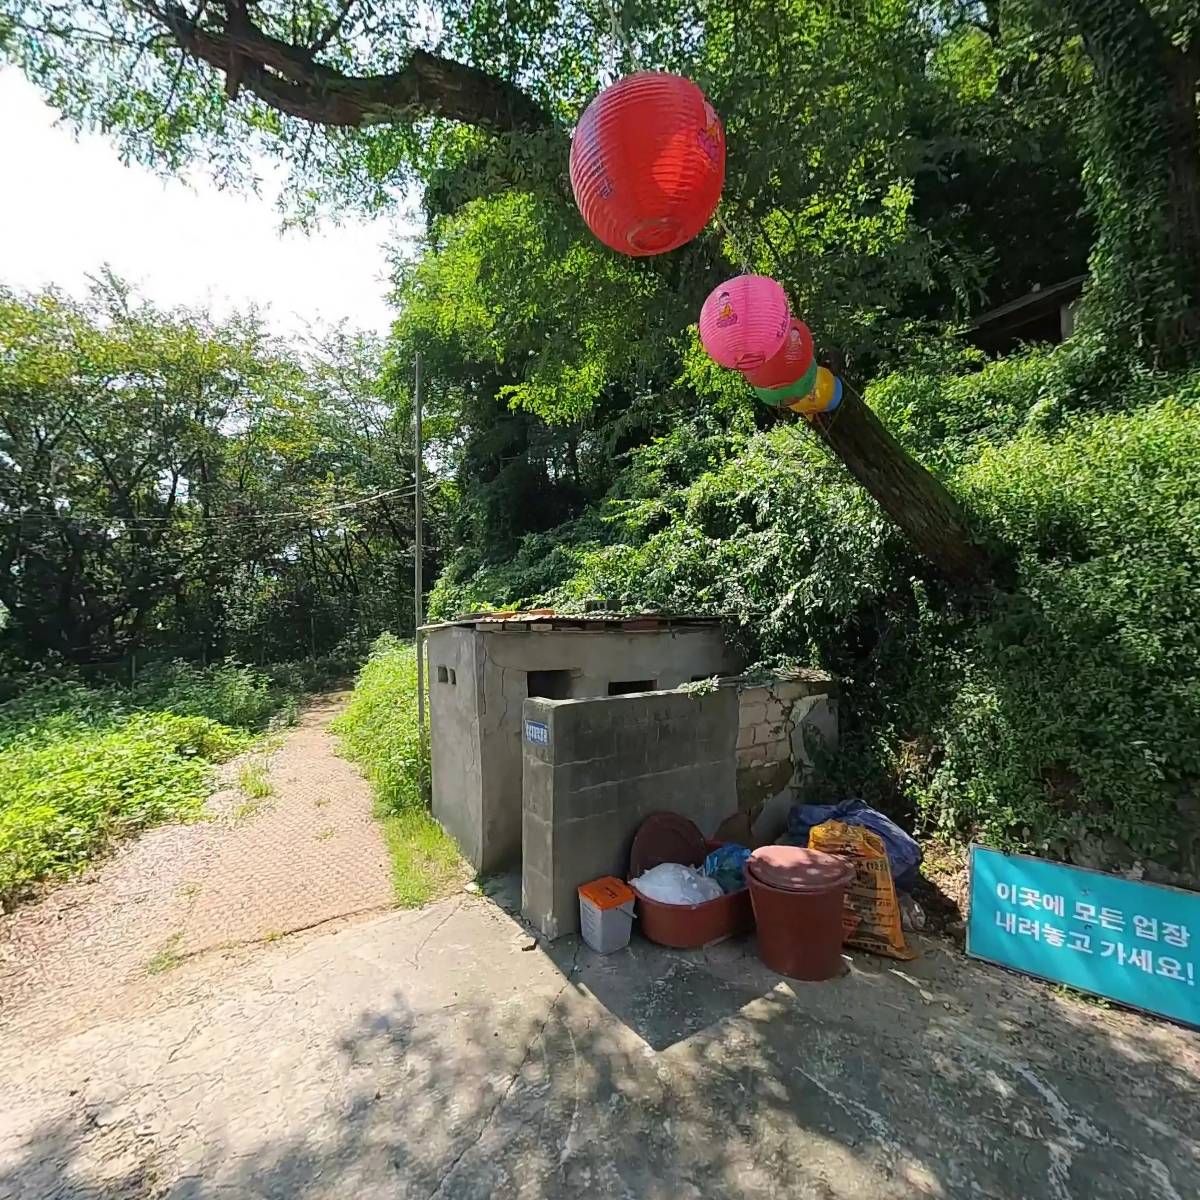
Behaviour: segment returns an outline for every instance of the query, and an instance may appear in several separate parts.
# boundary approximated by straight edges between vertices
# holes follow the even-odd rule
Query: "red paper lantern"
[[[598,95],[586,109],[577,126],[570,151],[570,178],[576,202],[587,225],[602,243],[630,256],[645,256],[673,250],[691,240],[704,228],[718,204],[724,180],[725,144],[722,123],[698,86],[686,78],[666,73],[639,72],[617,81]]]
[[[775,389],[784,387],[797,381],[809,370],[814,360],[813,339],[807,325],[796,317],[792,319],[783,348],[772,358],[761,366],[746,372],[747,381],[755,388]]]
[[[761,367],[779,353],[786,340],[791,319],[786,294],[777,282],[765,276],[742,275],[721,284],[710,293],[703,305],[699,320],[700,337],[706,351],[719,365],[747,372]]]

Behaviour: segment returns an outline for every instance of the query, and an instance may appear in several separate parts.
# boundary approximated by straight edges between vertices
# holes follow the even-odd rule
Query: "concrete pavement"
[[[569,938],[546,948],[495,900],[465,894],[429,907],[265,947],[239,966],[190,990],[185,973],[161,1008],[36,1045],[0,1045],[0,1198],[207,1200],[214,1197],[460,1200],[477,1197],[788,1198],[1014,1197],[1053,1200],[1190,1200],[1200,1192],[1200,1037],[1171,1026],[1078,1002],[1041,985],[965,961],[950,947],[926,939],[921,960],[903,965],[855,954],[846,977],[824,985],[789,984],[759,966],[750,940],[692,953],[667,952],[636,940],[630,950],[604,960]]]

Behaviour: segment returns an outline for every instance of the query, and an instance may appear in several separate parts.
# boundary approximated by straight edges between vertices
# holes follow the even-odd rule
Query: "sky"
[[[123,166],[113,146],[101,135],[86,134],[78,139],[16,69],[0,68],[0,161],[10,168],[0,194],[0,283],[30,290],[54,283],[77,295],[86,290],[87,278],[106,263],[159,305],[207,304],[219,315],[256,304],[272,327],[284,333],[345,319],[355,326],[384,333],[391,321],[386,296],[384,244],[398,225],[393,217],[281,234],[272,195],[222,191],[201,177],[189,185],[176,179],[166,180],[139,166]]]

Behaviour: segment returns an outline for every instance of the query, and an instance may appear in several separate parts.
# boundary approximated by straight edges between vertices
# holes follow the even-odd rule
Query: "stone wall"
[[[736,783],[739,809],[749,815],[759,839],[772,839],[784,828],[788,808],[813,784],[813,756],[820,745],[832,749],[838,737],[836,684],[831,677],[819,671],[803,670],[762,683],[738,682],[738,730],[736,746]]]
[[[550,939],[578,930],[577,886],[604,875],[626,876],[630,847],[636,830],[648,814],[666,810],[686,815],[707,834],[737,809],[735,746],[738,730],[738,697],[735,688],[721,688],[705,696],[675,690],[587,700],[526,699],[523,708],[523,755],[524,761],[522,907],[526,918]]]

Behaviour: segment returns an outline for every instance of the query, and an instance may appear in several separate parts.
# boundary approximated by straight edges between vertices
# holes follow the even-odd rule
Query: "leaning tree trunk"
[[[853,389],[843,383],[843,398],[836,409],[809,418],[815,431],[908,538],[916,550],[949,579],[967,586],[977,585],[989,576],[991,567],[989,556],[973,541],[965,511],[942,483],[898,444],[873,411]]]

